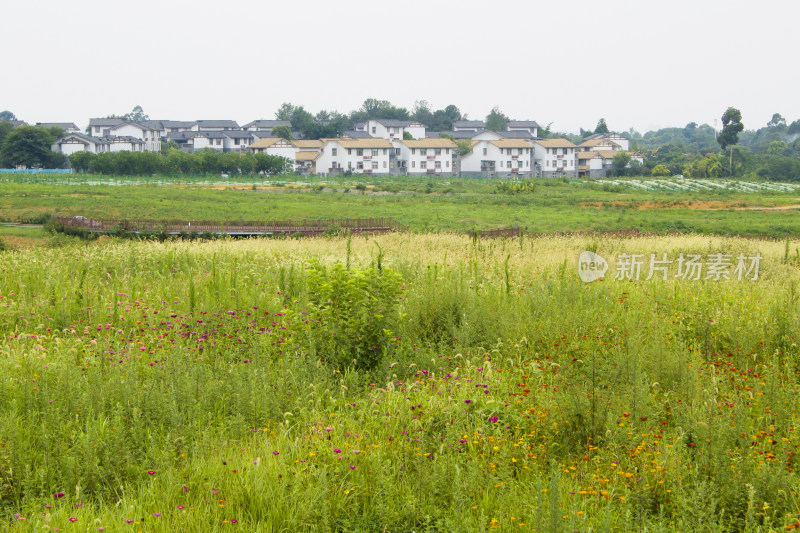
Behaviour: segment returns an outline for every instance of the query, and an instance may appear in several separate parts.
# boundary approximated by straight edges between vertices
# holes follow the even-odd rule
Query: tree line
[[[166,174],[171,175],[230,174],[274,174],[292,171],[291,160],[283,157],[261,153],[225,153],[212,149],[203,149],[191,154],[175,148],[171,148],[163,152],[131,152],[127,151],[99,153],[77,152],[69,156],[70,167],[77,172],[84,172],[108,175],[143,175]]]

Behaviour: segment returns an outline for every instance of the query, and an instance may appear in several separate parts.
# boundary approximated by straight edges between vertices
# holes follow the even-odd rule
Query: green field
[[[373,238],[188,242],[97,241],[0,253],[0,528],[17,531],[464,531],[773,531],[794,527],[800,519],[797,473],[800,309],[798,244],[698,236],[639,238],[550,237],[484,241],[463,236],[399,234]],[[610,272],[603,281],[586,284],[577,279],[577,255],[588,248],[611,260],[624,254],[762,255],[758,279],[729,279],[618,281]]]
[[[453,179],[442,183],[397,179],[322,185],[283,184],[277,187],[273,183],[232,186],[150,186],[70,185],[0,183],[0,220],[38,222],[48,214],[114,218],[217,220],[249,220],[356,217],[391,217],[409,226],[415,231],[459,231],[516,226],[538,233],[595,230],[637,229],[643,232],[670,232],[781,237],[800,234],[800,193],[793,191],[704,190],[700,191],[643,190],[597,181],[536,179],[534,191],[518,194],[498,190],[498,181]]]

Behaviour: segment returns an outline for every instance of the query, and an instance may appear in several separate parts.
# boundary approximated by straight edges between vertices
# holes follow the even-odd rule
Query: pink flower
[[[154,470],[148,470],[147,473],[152,476],[153,475],[155,475],[156,471]]]
[[[78,518],[74,517],[70,517],[69,516],[68,521],[73,522],[77,522],[78,520]]]
[[[275,456],[279,455],[279,451],[273,451],[273,455],[277,455]]]
[[[356,468],[356,466],[354,465],[350,465],[350,468],[351,470]]]
[[[335,448],[333,451],[333,452],[338,454],[343,452],[340,450],[342,449]]]

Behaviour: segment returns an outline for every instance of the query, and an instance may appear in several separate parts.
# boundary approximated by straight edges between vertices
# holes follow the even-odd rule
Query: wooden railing
[[[380,233],[400,231],[407,231],[408,227],[387,217],[324,219],[281,220],[261,221],[204,221],[162,220],[97,219],[84,217],[58,217],[58,222],[65,226],[83,228],[96,233],[126,232],[137,233],[154,233],[161,232],[169,234],[194,233],[209,233],[233,235],[263,235],[300,233],[306,235],[320,234],[333,230],[349,231],[353,233]]]

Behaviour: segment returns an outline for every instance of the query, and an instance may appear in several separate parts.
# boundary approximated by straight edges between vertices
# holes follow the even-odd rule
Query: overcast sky
[[[575,132],[580,128],[593,128],[602,116],[612,130],[646,130],[692,122],[713,124],[729,105],[741,109],[746,129],[762,127],[776,111],[790,121],[800,118],[800,75],[797,26],[800,13],[799,0],[578,0],[564,1],[468,0],[326,0],[239,1],[175,0],[121,2],[105,0],[3,0],[0,4],[0,110],[9,109],[28,123],[73,121],[83,128],[91,117],[126,113],[139,104],[152,119],[233,119],[242,124],[258,118],[272,118],[280,103],[290,101],[315,113],[321,109],[348,112],[359,107],[365,98],[385,99],[411,110],[416,100],[427,100],[435,110],[453,103],[472,119],[483,119],[495,104],[513,119],[553,123],[553,130]]]

